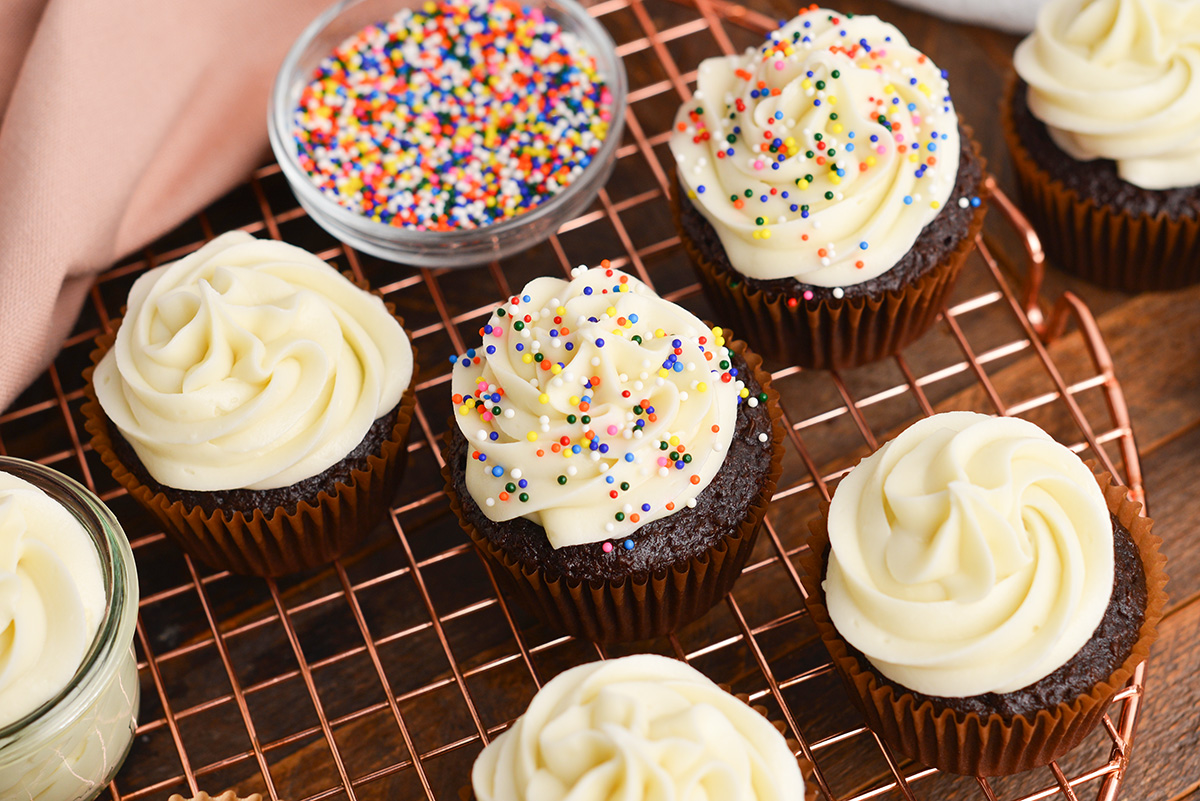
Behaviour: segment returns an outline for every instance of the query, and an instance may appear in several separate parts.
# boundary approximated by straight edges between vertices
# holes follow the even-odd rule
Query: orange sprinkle
[[[509,500],[509,493],[506,491],[502,491],[499,495],[499,499],[502,501],[506,501]]]
[[[629,520],[634,523],[638,523],[640,520],[640,516],[635,513],[630,515]]]
[[[539,457],[544,457],[545,453],[546,452],[542,449],[538,449],[535,454]]]
[[[698,475],[692,475],[690,479],[690,482],[694,485],[698,484],[700,481],[700,479]]]
[[[672,502],[668,502],[665,506],[666,510],[670,511],[674,510],[675,506],[676,505]]]

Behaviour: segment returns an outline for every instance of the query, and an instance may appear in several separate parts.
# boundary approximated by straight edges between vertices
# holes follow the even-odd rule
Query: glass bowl
[[[521,0],[524,6],[541,9],[545,15],[576,36],[593,56],[612,96],[611,117],[608,133],[595,157],[578,177],[560,193],[527,212],[501,222],[470,229],[447,231],[425,231],[379,223],[344,207],[319,189],[300,165],[292,133],[292,113],[320,61],[334,51],[346,39],[368,25],[387,20],[403,8],[419,8],[425,0],[341,0],[309,25],[290,49],[277,75],[269,102],[268,129],[273,152],[302,208],[322,227],[338,239],[355,248],[387,260],[423,267],[464,267],[492,261],[528,249],[549,237],[559,226],[585,210],[610,176],[623,132],[627,93],[627,76],[609,33],[575,0]]]
[[[76,518],[96,548],[106,594],[106,608],[93,643],[67,686],[35,710],[0,729],[0,799],[29,798],[41,801],[77,801],[94,799],[106,790],[133,745],[139,702],[139,685],[136,656],[133,646],[139,599],[137,572],[131,547],[117,520],[99,498],[69,477],[36,463],[0,456],[0,470],[34,485]]]

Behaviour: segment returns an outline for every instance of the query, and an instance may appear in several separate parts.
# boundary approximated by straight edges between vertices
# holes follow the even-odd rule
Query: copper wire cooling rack
[[[1068,293],[1045,316],[1038,302],[1043,268],[1037,238],[1003,195],[996,194],[990,226],[997,243],[982,240],[938,326],[900,358],[840,375],[775,366],[789,429],[783,475],[755,554],[728,602],[669,638],[610,650],[560,635],[509,604],[451,516],[441,488],[439,443],[448,415],[449,356],[470,344],[495,303],[534,276],[608,258],[704,316],[712,318],[670,225],[665,196],[671,163],[664,147],[673,115],[701,57],[753,44],[773,21],[722,0],[608,0],[590,8],[614,33],[635,80],[615,177],[588,213],[567,224],[549,242],[511,261],[465,272],[412,271],[340,247],[305,216],[272,165],[159,243],[99,277],[78,327],[54,365],[0,419],[0,453],[34,459],[72,475],[97,491],[123,522],[135,550],[143,591],[137,637],[143,707],[133,753],[103,798],[131,801],[231,788],[279,799],[458,799],[476,754],[522,712],[537,688],[565,668],[598,658],[648,650],[675,655],[768,708],[816,765],[815,782],[825,799],[1115,798],[1127,760],[1142,693],[1142,669],[1116,699],[1102,728],[1058,764],[1015,777],[990,780],[946,776],[896,757],[865,726],[838,682],[803,607],[797,564],[804,528],[834,479],[903,425],[939,409],[970,408],[1031,418],[1081,453],[1120,468],[1126,482],[1142,498],[1141,473],[1127,409],[1096,321],[1083,303]],[[187,254],[216,233],[236,227],[306,247],[369,280],[403,311],[421,353],[421,379],[406,480],[393,513],[360,551],[323,571],[271,582],[215,572],[183,556],[114,482],[81,436],[82,372],[94,339],[119,312],[132,281],[145,269]],[[1057,346],[1050,342],[1072,322],[1079,331]],[[1024,263],[1023,279],[1009,278],[1009,263]]]

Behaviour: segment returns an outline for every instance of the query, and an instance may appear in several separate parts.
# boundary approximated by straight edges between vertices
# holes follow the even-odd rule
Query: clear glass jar
[[[75,516],[97,547],[108,602],[97,635],[70,682],[57,695],[21,719],[0,730],[0,799],[31,799],[35,801],[90,801],[102,792],[123,763],[133,741],[139,702],[139,684],[133,643],[139,600],[137,575],[132,551],[125,535],[114,516],[96,496],[72,479],[42,465],[0,456],[0,470],[35,485]]]
[[[628,83],[624,65],[607,30],[575,0],[522,0],[522,5],[540,10],[564,29],[576,35],[596,60],[598,71],[605,77],[612,99],[609,132],[591,163],[567,188],[538,206],[515,217],[478,228],[443,231],[424,231],[377,222],[342,206],[319,189],[300,165],[292,132],[292,114],[317,65],[348,37],[369,25],[389,19],[402,8],[419,8],[426,0],[340,0],[306,28],[286,56],[276,78],[269,103],[268,130],[272,150],[299,203],[318,224],[341,241],[367,253],[396,262],[423,267],[465,267],[484,263],[527,250],[555,233],[562,224],[584,212],[610,177],[623,135]]]

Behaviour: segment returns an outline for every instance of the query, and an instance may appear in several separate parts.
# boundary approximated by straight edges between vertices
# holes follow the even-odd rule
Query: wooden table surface
[[[118,488],[80,438],[81,373],[93,335],[117,313],[134,276],[161,256],[186,252],[200,239],[236,226],[338,256],[337,244],[300,213],[280,174],[266,170],[156,245],[105,274],[57,365],[0,417],[0,452],[40,459],[93,484],[122,520],[136,548],[144,600],[137,648],[142,661],[143,729],[110,797],[163,799],[173,791],[267,790],[266,775],[279,798],[343,797],[348,776],[359,799],[425,797],[406,754],[415,749],[438,799],[455,798],[479,746],[476,730],[492,735],[523,710],[539,679],[597,654],[586,644],[566,641],[495,599],[489,580],[439,498],[440,480],[431,443],[445,427],[446,358],[458,345],[445,331],[461,323],[464,337],[497,294],[495,279],[518,286],[531,275],[624,252],[700,314],[707,312],[663,212],[661,185],[635,152],[619,163],[603,207],[618,230],[589,224],[496,268],[433,277],[361,257],[347,264],[386,290],[419,335],[422,409],[395,531],[389,526],[339,569],[272,583],[217,574],[187,562]],[[1050,302],[1069,289],[1085,299],[1097,317],[1132,415],[1152,515],[1168,556],[1170,604],[1149,669],[1147,695],[1122,798],[1150,801],[1200,801],[1200,548],[1195,523],[1200,507],[1200,289],[1133,297],[1099,289],[1050,270],[1041,296]],[[756,659],[799,676],[828,660],[789,587],[788,606],[775,605],[788,566],[777,558],[740,582],[730,603],[678,637],[700,668],[772,704]],[[940,21],[880,0],[845,0],[840,10],[882,15],[949,72],[957,108],[972,127],[1000,187],[1016,193],[996,114],[1016,37]],[[668,130],[678,93],[645,89],[672,77],[661,66],[666,56],[687,76],[703,57],[720,53],[720,35],[695,25],[685,36],[627,50],[631,86],[644,93],[631,114],[649,137]],[[892,362],[853,371],[836,388],[824,374],[792,375],[780,384],[788,407],[808,416],[905,381]],[[812,741],[861,725],[832,676],[826,674],[786,691],[797,724]],[[817,759],[839,799],[877,785],[890,774],[866,732],[823,749]],[[619,44],[695,21],[696,9],[663,0],[631,0],[602,18]],[[845,414],[802,430],[812,462],[826,475],[868,451]],[[1042,363],[1025,347],[988,363],[987,372],[1001,399],[1024,399],[1045,391]],[[933,408],[995,409],[970,371],[950,372],[924,389]],[[769,513],[782,547],[792,555],[819,498],[810,490],[778,502]],[[905,357],[921,376],[963,360],[961,346],[944,332],[932,333]],[[912,396],[877,404],[863,414],[880,440],[921,413]],[[975,343],[1003,342],[1014,324],[1000,303],[962,323]],[[1051,345],[1049,353],[1065,374],[1087,375],[1091,368],[1081,336],[1073,331]],[[975,782],[935,777],[915,786],[918,798],[981,798]],[[1049,404],[1026,415],[1060,436],[1078,438],[1061,404]],[[998,796],[1012,798],[1046,785],[1048,772],[998,781]],[[964,275],[961,298],[994,289],[985,269]],[[780,0],[753,0],[753,9],[783,19],[795,10]],[[1091,419],[1108,416],[1100,396],[1084,392],[1078,399]],[[1067,775],[1104,761],[1095,751],[1063,764]],[[760,38],[726,24],[724,31],[739,49]],[[799,461],[784,470],[794,483],[806,476]],[[511,614],[521,634],[515,641],[506,616]],[[1013,242],[989,220],[991,235]],[[754,625],[781,616],[787,625]],[[653,150],[665,165],[662,137]],[[671,652],[666,642],[640,646]],[[1096,797],[1093,783],[1079,797]],[[878,797],[902,798],[895,788]]]

